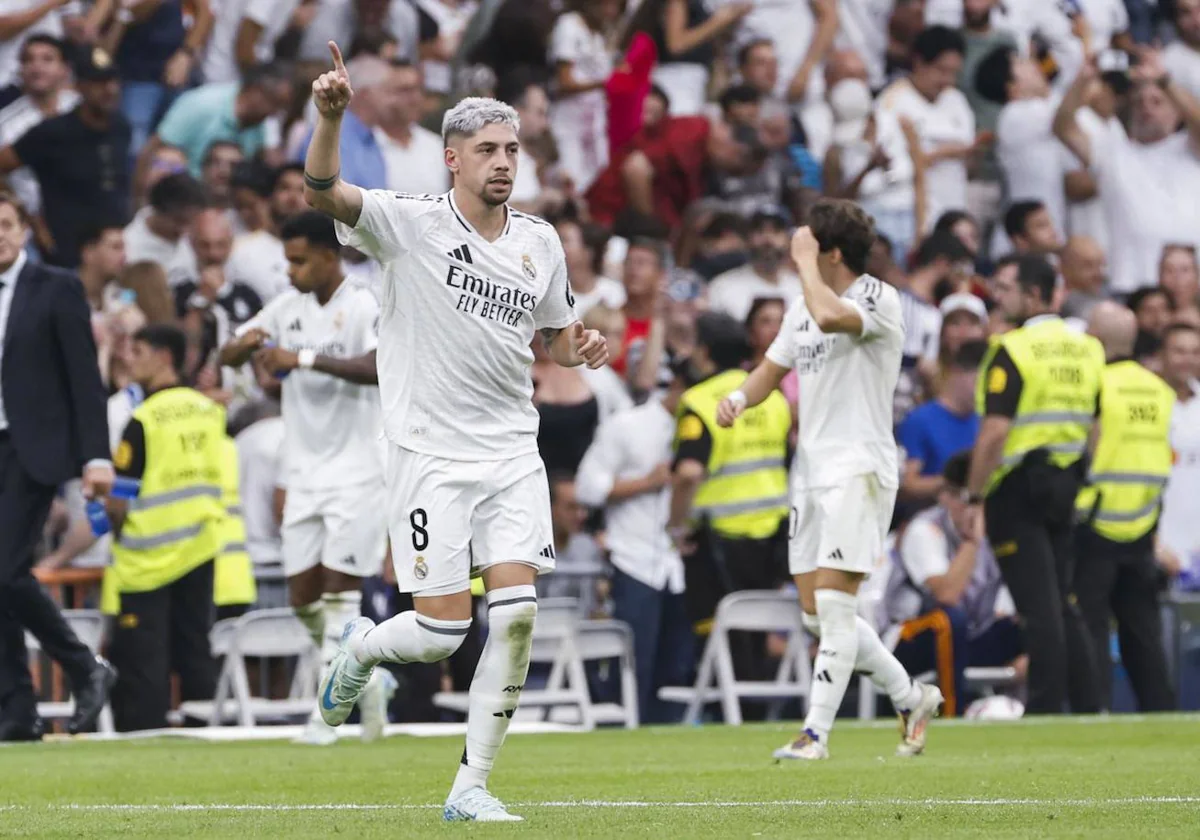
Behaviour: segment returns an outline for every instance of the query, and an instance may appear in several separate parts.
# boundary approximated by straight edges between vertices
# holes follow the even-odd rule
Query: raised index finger
[[[339,71],[340,73],[345,74],[346,70],[342,55],[338,46],[333,40],[329,40],[328,44],[332,57],[335,70]]]

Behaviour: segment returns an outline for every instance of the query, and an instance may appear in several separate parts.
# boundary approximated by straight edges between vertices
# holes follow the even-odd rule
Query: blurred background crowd
[[[964,479],[961,458],[977,435],[976,378],[988,337],[1009,329],[993,300],[1014,284],[1020,256],[1039,255],[1056,267],[1062,316],[1084,329],[1092,306],[1109,299],[1133,310],[1139,327],[1134,356],[1176,390],[1175,465],[1164,498],[1157,553],[1161,593],[1200,583],[1200,0],[93,0],[7,0],[0,8],[0,173],[35,218],[29,256],[78,271],[89,300],[115,443],[138,397],[127,372],[130,336],[145,323],[175,322],[188,332],[188,382],[226,405],[239,452],[248,549],[260,579],[259,606],[280,605],[278,517],[281,510],[279,380],[219,367],[215,350],[290,282],[279,228],[304,208],[302,162],[314,118],[308,86],[327,67],[329,39],[341,44],[355,92],[342,134],[342,177],[360,186],[420,194],[449,189],[438,130],[443,111],[464,95],[496,95],[520,112],[522,150],[511,204],[553,222],[562,238],[579,315],[608,336],[614,363],[599,371],[560,368],[539,352],[532,370],[543,457],[551,476],[559,574],[543,581],[547,593],[580,596],[590,613],[626,617],[639,635],[639,676],[651,683],[687,681],[692,647],[682,642],[693,628],[647,618],[638,588],[679,596],[687,568],[667,533],[671,476],[670,450],[616,465],[622,444],[657,427],[645,407],[664,400],[699,343],[703,313],[724,313],[739,324],[745,366],[761,360],[801,288],[787,246],[813,200],[823,195],[856,199],[874,216],[880,236],[868,271],[901,290],[908,335],[894,418],[903,467],[894,551],[881,561],[878,626],[902,626],[936,605],[975,613],[974,634],[1013,616],[989,554],[952,577]],[[91,536],[77,487],[66,486],[46,532],[42,569],[104,566],[108,547]],[[935,507],[945,512],[952,541],[905,528],[913,517]],[[347,250],[343,270],[357,283],[378,290],[378,266]],[[473,671],[473,665],[419,666],[430,689]],[[397,605],[387,581],[378,581],[365,604],[385,615]],[[759,585],[788,585],[782,551]],[[403,717],[433,719],[437,711],[410,695]],[[615,478],[635,482],[621,500],[611,494]]]

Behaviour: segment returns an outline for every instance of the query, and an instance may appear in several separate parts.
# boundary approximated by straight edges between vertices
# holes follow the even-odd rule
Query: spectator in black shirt
[[[119,112],[120,88],[116,65],[103,49],[84,50],[75,67],[76,85],[83,101],[75,110],[36,125],[12,145],[0,148],[0,176],[26,164],[37,178],[42,193],[43,215],[48,235],[38,242],[50,264],[66,267],[79,265],[79,235],[97,219],[124,221],[128,217],[130,196],[129,125]]]

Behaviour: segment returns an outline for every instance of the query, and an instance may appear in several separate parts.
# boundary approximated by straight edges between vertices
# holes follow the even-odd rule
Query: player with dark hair
[[[911,756],[923,751],[927,724],[944,700],[939,689],[914,682],[867,622],[857,616],[859,586],[881,557],[898,490],[898,455],[892,427],[892,401],[899,375],[905,333],[898,292],[863,271],[875,237],[872,219],[852,201],[823,199],[812,206],[808,226],[796,231],[791,247],[805,293],[791,308],[765,359],[720,406],[718,421],[731,426],[743,412],[772,394],[791,367],[799,374],[799,443],[793,473],[789,567],[798,588],[806,629],[820,640],[808,713],[800,736],[774,753],[777,759],[827,759],[829,735],[853,671],[865,672],[891,698],[901,720],[904,735],[897,754]]]

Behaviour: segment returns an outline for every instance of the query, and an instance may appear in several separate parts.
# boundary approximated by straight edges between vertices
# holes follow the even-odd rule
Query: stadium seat
[[[105,623],[104,615],[98,610],[63,610],[62,614],[67,623],[85,645],[94,652],[100,652],[103,639]],[[74,712],[74,702],[43,702],[38,704],[38,713],[44,720],[69,719]],[[105,734],[114,732],[113,716],[110,706],[106,704],[97,722],[97,731]],[[32,657],[40,651],[40,644],[35,637],[27,632],[25,636],[26,646]]]
[[[734,726],[742,723],[740,700],[745,699],[778,701],[776,707],[783,701],[808,697],[811,669],[807,648],[807,636],[802,630],[802,611],[794,596],[770,590],[734,592],[721,600],[718,606],[710,635],[701,659],[695,684],[691,687],[663,687],[658,696],[665,701],[687,704],[684,722],[697,724],[704,704],[720,701],[725,722]],[[732,631],[765,632],[788,632],[787,646],[773,681],[738,681],[735,676],[728,635]],[[777,709],[771,708],[768,719],[777,719]]]
[[[544,688],[525,688],[520,699],[521,710],[536,710],[540,718],[566,723],[575,723],[588,730],[600,724],[616,723],[634,729],[638,722],[631,630],[624,623],[615,621],[591,621],[580,619],[580,603],[574,598],[548,598],[540,600],[531,649],[531,664],[550,665],[550,671]],[[620,662],[622,703],[594,704],[591,699],[584,662],[615,659]],[[440,692],[433,697],[435,706],[466,715],[470,698],[467,692]]]
[[[224,657],[213,701],[189,701],[182,703],[179,710],[184,717],[209,721],[210,726],[220,725],[224,720],[234,720],[240,726],[255,726],[262,719],[276,719],[309,715],[314,707],[319,668],[316,661],[319,654],[308,633],[289,607],[251,611],[238,618],[217,622],[210,632],[210,643],[214,656]],[[288,698],[278,700],[251,696],[245,661],[246,657],[276,658],[281,657],[297,657],[298,661]],[[232,713],[225,705],[232,700]]]

